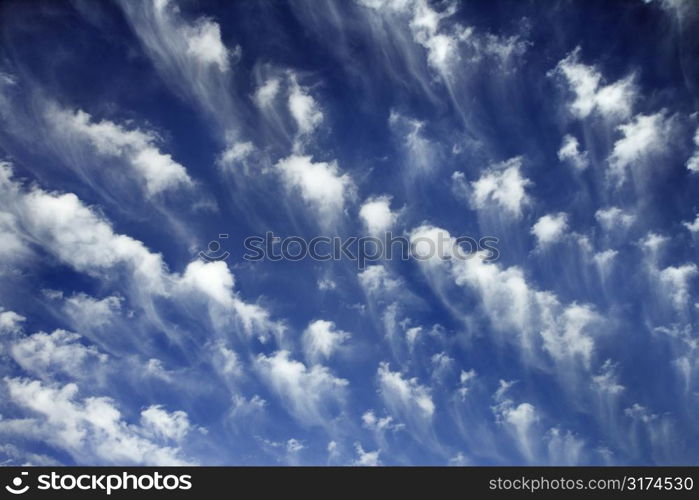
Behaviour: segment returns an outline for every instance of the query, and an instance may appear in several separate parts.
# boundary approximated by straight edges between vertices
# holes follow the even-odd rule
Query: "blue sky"
[[[175,0],[76,2],[8,1],[0,5],[0,360],[0,464],[329,464],[333,465],[696,464],[699,458],[699,339],[696,332],[699,151],[697,5],[690,1],[463,2],[415,0],[179,2]],[[389,230],[410,239],[497,236],[500,259],[379,260],[360,270],[354,261],[246,262],[242,241],[252,235],[366,237]],[[216,239],[231,256],[219,261],[201,260],[198,254]]]

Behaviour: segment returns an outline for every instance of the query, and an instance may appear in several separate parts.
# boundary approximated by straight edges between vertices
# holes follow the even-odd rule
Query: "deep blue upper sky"
[[[699,460],[699,338],[696,332],[699,147],[699,8],[692,0],[436,2],[413,0],[178,2],[174,0],[75,2],[7,1],[0,4],[0,284],[0,463],[13,464],[696,464]],[[497,236],[499,260],[379,260],[362,270],[352,261],[245,261],[243,239],[271,231],[280,236],[367,236],[389,231],[412,238]],[[227,259],[208,263],[197,255],[222,234]]]

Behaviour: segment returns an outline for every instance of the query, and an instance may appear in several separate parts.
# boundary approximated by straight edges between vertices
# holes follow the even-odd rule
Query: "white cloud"
[[[595,97],[595,103],[597,108],[603,115],[624,117],[629,115],[634,101],[635,101],[637,92],[634,81],[635,77],[631,75],[612,84],[599,88]]]
[[[303,199],[317,214],[321,225],[327,226],[335,223],[344,212],[346,203],[354,198],[354,184],[349,174],[341,172],[336,162],[313,162],[310,156],[293,155],[279,161],[276,166],[287,189],[298,191]]]
[[[459,466],[466,466],[470,464],[472,464],[471,463],[467,457],[465,456],[463,452],[458,452],[457,454],[450,458],[449,459],[449,465],[458,467]]]
[[[415,344],[418,338],[421,334],[423,330],[422,326],[412,327],[407,329],[405,333],[407,342],[412,348]]]
[[[389,118],[389,124],[393,133],[400,138],[404,149],[403,160],[407,168],[407,173],[411,175],[422,175],[433,171],[439,164],[439,146],[425,136],[424,131],[425,123],[421,121],[404,116],[392,109]]]
[[[698,213],[693,222],[683,222],[683,224],[691,233],[695,233],[699,232],[699,215]]]
[[[652,413],[645,407],[635,402],[631,407],[629,407],[624,410],[624,414],[630,418],[634,420],[640,421],[644,423],[649,423],[654,420],[658,419],[658,415]]]
[[[21,330],[21,325],[27,318],[13,311],[5,311],[0,308],[0,333],[13,332],[17,332]]]
[[[696,11],[694,5],[693,0],[659,0],[659,5],[670,15],[677,19],[681,24],[685,21],[687,17],[695,15]],[[653,0],[644,0],[645,3],[649,3]]]
[[[404,425],[395,422],[393,417],[389,416],[378,418],[373,410],[367,410],[362,416],[362,426],[372,431],[380,433],[391,430],[395,431],[404,428]]]
[[[104,397],[90,397],[78,399],[78,388],[75,384],[59,385],[45,385],[40,382],[17,378],[6,378],[5,382],[12,402],[38,416],[31,419],[31,429],[27,428],[25,439],[40,439],[67,452],[80,464],[118,464],[185,465],[189,462],[182,457],[182,451],[177,447],[171,446],[150,438],[148,429],[126,422],[112,400]],[[0,432],[18,431],[18,427],[7,419],[0,421]]]
[[[699,274],[699,269],[695,263],[688,263],[677,266],[660,267],[659,262],[662,250],[670,240],[667,236],[650,232],[638,242],[645,254],[644,258],[649,278],[653,284],[653,289],[657,291],[657,296],[674,307],[678,313],[686,312],[690,302],[691,281]]]
[[[223,137],[236,136],[239,132],[237,105],[230,90],[232,65],[240,58],[241,50],[238,45],[230,49],[223,43],[220,25],[210,18],[205,16],[187,20],[173,0],[149,0],[141,2],[123,0],[119,2],[128,22],[165,83],[182,96],[192,101],[212,118]]]
[[[403,22],[407,19],[409,30],[414,42],[419,44],[426,50],[428,63],[436,70],[442,73],[447,73],[451,65],[458,59],[458,40],[456,36],[445,31],[440,32],[439,25],[442,19],[449,17],[453,14],[453,8],[440,12],[433,9],[426,0],[401,0],[397,1],[359,0],[362,4]]]
[[[150,0],[139,6],[129,5],[128,1],[121,4],[137,34],[146,48],[159,65],[167,66],[168,70],[178,69],[187,76],[189,70],[192,74],[213,68],[223,73],[229,70],[231,53],[222,42],[220,26],[210,18],[202,17],[192,21],[185,20],[177,6],[170,0]],[[145,32],[146,26],[150,26],[150,32]]]
[[[185,412],[181,411],[168,412],[159,405],[153,405],[141,412],[141,425],[147,433],[158,439],[169,440],[176,442],[180,442],[184,439],[191,429],[191,427],[188,416]]]
[[[593,256],[593,260],[598,269],[599,273],[603,278],[607,276],[614,261],[618,254],[618,251],[612,249],[608,249],[603,251],[595,253]]]
[[[0,264],[9,264],[22,261],[32,254],[31,253],[26,243],[21,236],[17,223],[16,217],[9,213],[0,211]]]
[[[595,325],[600,323],[601,318],[590,306],[574,304],[565,307],[555,323],[547,325],[546,329],[540,331],[544,341],[544,348],[556,359],[570,359],[580,355],[585,365],[589,367],[594,346],[594,342],[589,333]]]
[[[649,232],[646,236],[639,241],[643,248],[650,253],[651,257],[655,257],[662,249],[669,240],[667,236],[660,235],[653,232]]]
[[[514,427],[516,433],[523,442],[533,423],[538,419],[535,407],[529,403],[522,403],[518,405],[510,408],[503,409],[502,419],[508,424]]]
[[[83,293],[79,293],[66,299],[63,307],[66,315],[70,317],[73,322],[81,328],[98,328],[109,324],[117,313],[121,310],[122,297],[110,296],[98,300]]]
[[[18,220],[22,222],[22,228],[35,241],[40,242],[44,249],[75,269],[93,275],[103,275],[121,265],[128,267],[143,288],[156,293],[164,293],[164,263],[161,255],[152,253],[140,242],[128,236],[114,233],[110,224],[96,211],[85,205],[73,194],[49,193],[37,188],[27,192],[17,183],[10,179],[11,171],[8,166],[0,166],[4,173],[0,178],[0,189],[8,209],[12,209]]]
[[[382,265],[372,265],[374,266],[369,266],[358,274],[358,277],[360,284],[367,294],[377,294],[384,293],[389,294],[397,290],[401,285],[399,278],[392,277],[385,267]]]
[[[575,99],[569,104],[570,111],[579,118],[585,118],[595,111],[608,118],[622,119],[629,116],[634,102],[637,98],[637,91],[634,81],[634,75],[630,75],[611,84],[604,85],[602,76],[598,69],[593,66],[589,66],[579,62],[579,47],[560,61],[552,73],[563,76],[575,95]]]
[[[289,352],[282,350],[268,356],[261,354],[255,359],[255,367],[262,379],[280,399],[288,411],[302,424],[328,426],[333,416],[331,409],[343,406],[348,381],[334,376],[327,367],[315,365],[309,368],[302,363],[290,358]]]
[[[272,320],[268,311],[257,304],[245,303],[234,291],[235,279],[228,266],[224,261],[207,262],[196,260],[188,264],[184,272],[180,278],[174,277],[174,281],[180,292],[188,293],[195,292],[206,298],[224,310],[220,315],[225,321],[226,311],[235,311],[237,318],[247,336],[256,335],[260,341],[265,342],[271,333],[279,341],[283,335],[286,327],[281,323]]]
[[[568,371],[572,360],[580,359],[585,367],[589,366],[594,348],[594,342],[591,334],[602,319],[588,305],[562,304],[553,292],[538,290],[527,281],[521,269],[515,266],[503,269],[496,263],[489,263],[479,258],[465,259],[434,259],[429,262],[421,261],[424,270],[431,273],[446,271],[457,285],[467,287],[475,292],[480,300],[482,310],[493,326],[495,331],[516,334],[504,337],[507,341],[518,340],[525,359],[533,361],[539,348],[546,352]],[[418,238],[429,238],[436,242],[440,231],[447,248],[451,248],[453,239],[447,231],[433,226],[421,226],[410,233],[411,242]]]
[[[494,35],[490,33],[480,34],[470,27],[464,27],[451,19],[457,10],[456,5],[450,4],[440,11],[433,8],[434,4],[426,0],[400,0],[396,1],[360,0],[361,4],[378,11],[387,18],[390,26],[406,26],[413,42],[424,48],[428,65],[444,77],[451,78],[464,66],[458,63],[475,63],[486,57],[504,67],[517,57],[522,57],[528,45],[517,36],[503,37]],[[406,52],[405,56],[410,57],[410,48],[403,47]],[[396,37],[402,41],[404,35],[396,33]],[[441,21],[450,19],[448,24]]]
[[[446,352],[435,353],[430,359],[432,364],[432,379],[435,381],[443,380],[453,369],[455,362],[454,358],[450,357]]]
[[[305,447],[302,442],[296,439],[292,438],[287,441],[286,446],[287,453],[294,454],[299,452],[306,448]]]
[[[245,142],[235,142],[223,151],[217,160],[217,165],[224,167],[232,167],[248,158],[255,150],[254,146],[251,142],[247,141]]]
[[[352,465],[361,466],[377,466],[382,465],[379,458],[380,452],[379,450],[369,452],[364,450],[360,443],[355,443],[355,448],[358,456]]]
[[[339,452],[338,448],[339,446],[337,442],[333,440],[328,443],[327,447],[327,451],[330,458],[335,458],[338,456]]]
[[[517,63],[517,61],[522,59],[527,49],[529,43],[518,35],[513,35],[508,37],[496,35],[489,33],[482,37],[482,40],[476,42],[473,48],[478,51],[479,49],[483,54],[493,56],[497,62],[501,64],[503,69],[507,70]]]
[[[401,373],[391,371],[388,363],[384,362],[379,364],[378,372],[379,392],[388,410],[395,416],[406,422],[410,422],[419,430],[430,424],[436,408],[431,396],[429,388],[420,384],[416,378],[404,378]]]
[[[691,172],[695,173],[699,172],[699,129],[698,127],[694,135],[693,141],[696,147],[696,148],[692,156],[687,160],[686,165],[687,169]]]
[[[531,233],[537,238],[537,247],[544,248],[562,239],[568,229],[568,216],[564,213],[552,214],[542,216],[531,228]]]
[[[213,358],[216,366],[222,374],[237,376],[241,375],[243,370],[243,365],[237,353],[225,346],[223,342],[217,342],[214,347]]]
[[[204,65],[213,66],[217,67],[219,71],[226,72],[229,68],[229,53],[221,39],[220,26],[216,23],[204,18],[200,18],[192,24],[181,30],[187,45],[187,53]]]
[[[448,17],[452,14],[452,11],[437,12],[424,0],[418,0],[414,2],[412,17],[410,24],[414,39],[424,47],[427,51],[427,59],[430,65],[437,70],[446,74],[457,56],[457,46],[458,40],[452,36],[438,31],[440,22],[443,18]]]
[[[303,334],[302,343],[303,343],[306,359],[312,363],[318,362],[322,359],[329,359],[342,345],[342,344],[352,336],[347,332],[337,329],[334,322],[323,320],[317,320],[310,322]]]
[[[336,282],[331,279],[327,278],[322,278],[324,279],[319,279],[317,282],[318,290],[321,291],[336,290],[337,286]]]
[[[275,77],[270,77],[261,85],[256,89],[254,96],[254,100],[258,107],[263,109],[271,106],[280,90],[280,79]]]
[[[471,182],[471,202],[474,208],[483,209],[493,203],[510,213],[511,216],[518,218],[522,215],[522,209],[529,203],[530,198],[526,191],[527,187],[531,185],[531,181],[521,175],[521,165],[522,161],[519,156],[492,167],[485,171],[477,181]]]
[[[137,129],[129,129],[108,120],[94,121],[90,115],[80,110],[73,112],[51,105],[46,112],[46,117],[56,133],[70,140],[84,141],[92,146],[100,155],[122,158],[145,183],[146,191],[150,196],[180,187],[192,186],[193,182],[182,165],[172,159],[171,155],[162,152],[157,148],[158,136],[152,131]]]
[[[197,260],[188,264],[184,272],[180,281],[181,286],[203,293],[222,306],[232,306],[234,302],[233,295],[234,278],[226,263],[222,261],[206,262]]]
[[[595,218],[605,231],[622,230],[628,229],[632,225],[635,220],[635,216],[631,213],[624,211],[617,207],[610,207],[606,209],[600,209],[595,212]]]
[[[0,445],[0,452],[4,457],[3,463],[7,466],[14,465],[22,465],[23,467],[32,466],[41,466],[58,467],[64,464],[47,455],[34,453],[19,448],[12,444]]]
[[[500,385],[493,397],[496,403],[493,408],[496,418],[496,422],[504,426],[516,442],[523,456],[530,462],[534,461],[535,457],[535,440],[536,436],[534,427],[540,419],[538,411],[532,404],[527,402],[517,404],[506,394],[515,382],[507,382],[500,379]]]
[[[611,360],[607,359],[603,364],[598,374],[592,377],[593,387],[598,391],[604,394],[617,395],[624,391],[625,387],[619,383],[616,371],[616,366]]]
[[[317,102],[304,88],[299,85],[295,77],[292,77],[289,90],[288,103],[289,110],[297,125],[299,134],[304,135],[312,133],[320,124],[323,120],[323,114]]]
[[[660,283],[665,294],[671,298],[673,304],[678,310],[682,310],[686,307],[690,297],[690,282],[699,272],[698,268],[693,262],[676,267],[670,266],[661,270],[658,275]]]
[[[107,362],[107,356],[99,351],[93,346],[86,346],[80,343],[81,335],[63,330],[56,330],[51,333],[40,332],[21,338],[10,347],[10,351],[13,358],[27,373],[32,373],[44,379],[56,373],[68,374],[75,377],[90,376],[94,378],[98,375],[98,365]]]
[[[385,195],[376,197],[370,198],[364,202],[360,209],[359,214],[369,234],[374,235],[379,235],[391,229],[395,223],[398,215],[390,210],[391,197]]]
[[[582,460],[585,445],[585,441],[578,437],[569,431],[563,431],[557,427],[552,427],[547,433],[545,437],[547,443],[549,464],[572,466],[579,465]]]
[[[205,263],[201,261],[194,261],[189,264],[182,276],[168,271],[161,254],[151,252],[143,243],[128,236],[114,233],[110,223],[99,212],[85,205],[73,194],[48,193],[37,188],[27,192],[17,183],[10,179],[11,171],[6,165],[0,165],[0,191],[7,205],[22,223],[22,228],[34,240],[64,263],[79,271],[108,280],[120,278],[119,271],[124,268],[140,294],[168,297],[172,299],[188,299],[187,294],[196,293],[209,299],[211,303],[234,311],[247,334],[257,333],[262,338],[272,333],[280,337],[284,329],[283,325],[270,320],[269,313],[259,305],[245,303],[233,291],[234,279],[224,261]],[[109,299],[105,302],[95,303],[78,296],[68,300],[66,306],[76,319],[87,319],[84,325],[90,323],[83,313],[75,311],[75,306],[88,305],[98,315],[91,319],[108,319],[110,309],[114,310],[117,306],[114,299]]]
[[[649,232],[642,238],[638,242],[638,244],[644,252],[651,274],[654,278],[658,278],[658,261],[661,254],[669,240],[667,236],[660,235],[653,232]]]
[[[409,234],[411,245],[414,249],[414,253],[422,256],[420,262],[429,266],[441,264],[446,261],[456,256],[452,253],[457,250],[458,245],[455,244],[448,231],[441,228],[429,225],[422,225],[410,232]],[[441,253],[436,251],[429,251],[433,248],[439,248],[439,242],[441,242]]]
[[[684,386],[685,393],[689,394],[695,384],[693,374],[696,374],[699,367],[699,341],[694,332],[693,326],[690,322],[683,325],[675,324],[667,326],[660,326],[653,328],[653,334],[663,334],[669,341],[672,347],[676,357],[672,362],[673,367],[678,371]],[[694,308],[699,308],[696,303]]]
[[[278,341],[282,339],[286,328],[283,322],[272,320],[269,311],[258,305],[245,302],[236,296],[233,301],[233,306],[245,333],[249,336],[256,335],[261,342],[266,342],[270,334],[274,335],[275,339]]]
[[[232,400],[231,416],[235,419],[244,418],[248,418],[253,416],[257,417],[263,414],[268,403],[258,395],[254,395],[250,398],[246,398],[238,394],[234,394]]]
[[[457,391],[462,400],[464,400],[470,391],[474,380],[478,377],[477,373],[473,368],[467,371],[461,370],[459,378],[459,387]]]
[[[617,185],[621,185],[625,180],[629,168],[642,162],[652,156],[666,151],[669,146],[673,128],[673,119],[667,117],[664,110],[651,115],[637,115],[629,122],[616,128],[623,136],[615,142],[612,154],[608,158],[610,168],[609,172],[612,179],[616,181]]]
[[[558,157],[560,161],[565,162],[572,166],[578,170],[583,170],[587,168],[589,163],[588,155],[587,151],[581,151],[579,142],[574,136],[570,135],[564,136],[562,144],[558,152]]]

